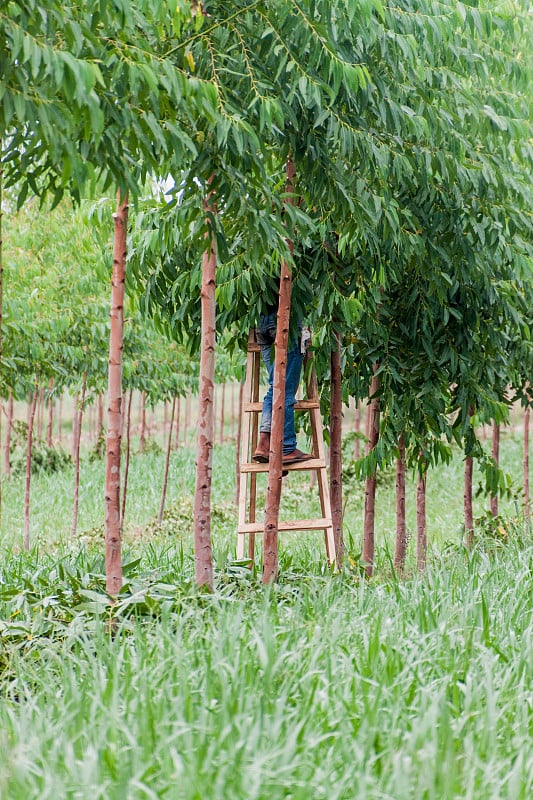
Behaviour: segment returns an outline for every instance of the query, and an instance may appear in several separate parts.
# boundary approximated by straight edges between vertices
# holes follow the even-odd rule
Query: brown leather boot
[[[258,444],[252,458],[254,462],[263,463],[268,463],[269,459],[270,449],[270,432],[260,432]]]

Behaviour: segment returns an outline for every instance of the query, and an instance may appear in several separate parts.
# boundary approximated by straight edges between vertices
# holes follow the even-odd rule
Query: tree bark
[[[330,496],[334,539],[337,564],[340,568],[344,555],[343,522],[342,481],[342,397],[341,374],[341,334],[335,333],[337,350],[331,350],[330,363],[331,382],[330,387],[330,472]]]
[[[75,475],[74,492],[73,519],[71,533],[71,537],[74,537],[76,534],[78,518],[79,500],[80,470],[80,454],[81,436],[83,413],[83,409],[85,401],[86,389],[86,384],[87,376],[84,372],[81,396],[78,407],[76,410],[77,421],[76,430],[75,455]]]
[[[425,570],[427,558],[427,533],[426,510],[426,472],[419,471],[418,475],[417,486],[416,514],[417,524],[417,567],[420,572]]]
[[[43,437],[44,415],[45,402],[44,395],[44,386],[40,386],[37,406],[36,413],[36,421],[37,435],[38,439],[42,441]]]
[[[234,501],[236,506],[238,507],[240,494],[240,457],[242,430],[242,411],[244,395],[244,382],[241,381],[239,385],[239,410],[237,422],[237,429],[235,449],[235,464],[236,482],[235,497]]]
[[[216,253],[214,232],[210,230],[206,235],[208,246],[203,255],[202,268],[201,313],[201,349],[200,360],[198,421],[196,443],[196,480],[194,504],[194,539],[195,573],[196,581],[199,586],[206,586],[211,592],[214,588],[211,534],[212,455],[214,439],[214,416],[213,412],[214,394],[215,360],[216,304],[215,296],[216,280]],[[204,203],[204,209],[207,216],[212,218],[217,212],[210,195]]]
[[[523,479],[524,501],[524,515],[527,522],[529,522],[531,515],[530,493],[529,474],[529,432],[530,410],[529,404],[525,409],[524,418],[523,445]]]
[[[62,418],[63,402],[63,398],[60,394],[58,402],[58,418],[57,422],[58,428],[57,434],[58,444],[62,444]]]
[[[128,202],[127,194],[122,198],[119,191],[117,198],[117,210],[114,216],[114,238],[112,284],[110,316],[110,333],[108,387],[108,412],[106,444],[105,505],[105,547],[106,591],[113,596],[120,591],[122,584],[120,484],[122,413],[122,361],[124,326],[124,306],[127,236]]]
[[[355,409],[354,420],[354,430],[356,435],[354,443],[354,460],[358,460],[360,456],[360,437],[359,439],[361,428],[361,405],[360,401],[354,398]]]
[[[407,545],[406,513],[405,506],[405,451],[404,436],[403,432],[399,439],[398,447],[399,453],[396,462],[396,540],[394,560],[394,567],[397,574],[401,576],[404,574],[406,557]]]
[[[71,454],[72,461],[75,462],[76,454],[76,444],[78,436],[77,426],[78,422],[79,393],[75,393],[73,400],[72,429]]]
[[[285,387],[291,299],[292,280],[289,263],[284,260],[281,265],[274,361],[271,435],[270,440],[270,455],[265,513],[262,580],[264,584],[274,582],[278,575],[278,539],[279,509],[281,497],[285,395]],[[289,195],[288,202],[293,203],[292,199],[295,171],[293,161],[289,160],[286,166],[286,191]],[[292,242],[288,242],[289,248],[292,254]]]
[[[158,517],[158,523],[161,524],[163,517],[167,490],[170,459],[172,444],[172,438],[176,405],[176,398],[174,395],[172,402],[170,417],[170,426],[169,428],[165,463],[163,481],[161,502]]]
[[[492,456],[497,467],[499,466],[500,436],[500,425],[494,422],[492,430]],[[498,493],[490,496],[490,511],[493,517],[498,515]]]
[[[32,455],[32,444],[33,432],[36,409],[39,393],[39,389],[36,384],[31,403],[29,406],[27,434],[26,468],[25,483],[24,508],[24,547],[27,552],[30,548],[30,493],[31,477]]]
[[[97,442],[99,442],[103,439],[104,435],[104,408],[103,397],[100,393],[97,398]]]
[[[140,442],[139,449],[141,453],[145,453],[146,443],[146,392],[142,390],[140,398]]]
[[[6,433],[4,452],[4,471],[6,476],[10,478],[11,472],[11,463],[10,459],[11,455],[11,439],[13,419],[13,411],[14,409],[12,389],[9,389],[7,408]]]
[[[180,428],[181,404],[181,398],[179,394],[177,397],[176,420],[176,428],[173,446],[173,449],[177,450],[179,446]]]
[[[53,378],[50,378],[49,385],[48,413],[48,417],[46,439],[48,447],[52,447],[53,443],[53,420],[54,402],[53,398],[52,393],[54,382]]]
[[[123,529],[125,518],[129,471],[131,448],[131,411],[133,396],[133,388],[129,392],[126,415],[126,446],[124,472],[121,511],[121,529]]]
[[[372,474],[367,476],[365,482],[364,517],[363,545],[362,558],[366,565],[365,570],[367,577],[371,577],[373,573],[374,561],[375,502],[376,490],[376,478],[377,470],[375,469]],[[367,415],[367,434],[368,442],[366,451],[368,455],[376,447],[379,438],[380,408],[379,398],[375,396],[379,389],[379,377],[374,374],[370,387],[370,394]],[[376,374],[378,367],[376,363],[373,368]]]

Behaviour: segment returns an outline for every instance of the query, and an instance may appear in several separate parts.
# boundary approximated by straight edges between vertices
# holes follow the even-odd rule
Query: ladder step
[[[329,518],[316,518],[314,519],[293,520],[287,521],[280,521],[278,525],[278,531],[284,531],[323,530],[332,527],[332,520]],[[238,526],[238,534],[257,533],[263,533],[264,529],[264,523],[258,522],[242,524]]]
[[[317,409],[320,407],[318,400],[303,399],[296,402],[294,406],[294,410],[299,411],[303,411]],[[243,402],[243,408],[244,412],[262,412],[262,402]]]
[[[294,471],[325,469],[326,465],[325,460],[317,458],[281,466],[283,470]],[[240,473],[255,473],[268,472],[269,468],[268,463],[261,463],[249,462],[240,464]]]

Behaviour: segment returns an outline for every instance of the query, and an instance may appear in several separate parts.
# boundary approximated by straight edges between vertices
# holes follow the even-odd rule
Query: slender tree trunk
[[[354,420],[354,430],[356,435],[354,443],[354,460],[358,460],[360,456],[360,437],[359,439],[361,428],[361,406],[360,401],[354,398],[355,409]]]
[[[36,384],[31,403],[29,406],[27,436],[26,467],[25,484],[24,509],[24,546],[25,550],[30,550],[30,492],[31,478],[32,456],[32,443],[34,424],[36,409],[39,393],[39,389]]]
[[[162,495],[158,518],[158,523],[161,524],[163,517],[166,498],[171,451],[172,447],[172,438],[176,405],[176,398],[174,395],[172,402],[170,421],[170,426],[168,436],[166,455],[163,480]]]
[[[527,522],[529,522],[531,515],[530,493],[529,474],[529,432],[530,410],[529,404],[525,409],[524,416],[523,449],[523,479],[524,501],[524,515]]]
[[[239,388],[239,412],[237,422],[237,429],[235,449],[235,466],[236,482],[235,497],[234,501],[236,506],[238,507],[240,494],[240,456],[242,436],[242,412],[244,396],[244,383],[240,381]]]
[[[75,462],[76,454],[76,444],[78,437],[77,425],[78,423],[79,393],[75,393],[73,400],[72,427],[71,455],[72,461]]]
[[[48,447],[52,447],[53,443],[53,421],[54,401],[52,393],[54,382],[53,378],[50,378],[49,385],[48,413],[48,417],[46,439]]]
[[[405,504],[405,452],[404,437],[403,432],[399,439],[398,447],[399,451],[398,457],[396,461],[396,540],[394,560],[394,566],[396,573],[400,576],[404,574],[406,557],[407,545],[406,513]]]
[[[103,397],[100,393],[97,398],[97,433],[96,431],[97,442],[103,439],[104,435],[104,408]]]
[[[133,388],[129,392],[127,405],[126,418],[126,447],[123,486],[121,512],[121,529],[123,528],[125,519],[129,471],[131,448],[131,411],[133,395]]]
[[[37,436],[39,440],[43,440],[44,414],[45,403],[44,392],[44,386],[41,386],[39,390],[39,395],[38,399],[36,415],[37,419]]]
[[[492,432],[492,456],[496,465],[499,466],[500,435],[500,425],[494,422]],[[490,511],[493,516],[498,516],[498,493],[490,496]]]
[[[196,444],[197,451],[196,462],[196,479],[194,509],[194,543],[196,583],[200,586],[205,586],[212,591],[214,587],[211,536],[211,497],[212,475],[212,455],[214,439],[214,420],[213,409],[214,399],[216,308],[215,294],[216,282],[216,256],[214,231],[210,231],[206,236],[208,246],[203,255],[201,301],[201,350],[200,361],[198,422]],[[206,216],[213,216],[216,212],[212,199],[208,197],[204,204]]]
[[[83,413],[85,400],[87,375],[84,372],[80,402],[77,411],[76,439],[75,448],[75,476],[74,495],[73,518],[71,534],[73,538],[76,534],[78,518],[79,500],[80,470],[80,453],[81,437]]]
[[[234,380],[233,379],[230,385],[231,409],[231,436],[233,437],[235,426],[236,417],[235,410],[236,389]],[[237,426],[238,428],[239,422],[237,418]]]
[[[281,497],[285,394],[285,389],[292,281],[289,263],[283,260],[281,268],[275,347],[273,383],[272,418],[269,467],[265,513],[262,581],[266,584],[276,581],[278,574],[278,539],[279,509]],[[293,161],[289,160],[286,167],[286,190],[289,196],[288,202],[293,203],[292,199],[295,171]],[[287,243],[292,254],[292,242]]]
[[[181,405],[181,398],[179,394],[177,397],[176,422],[176,428],[173,446],[174,450],[179,448],[180,427]]]
[[[140,432],[140,446],[139,448],[141,453],[145,453],[146,441],[146,392],[142,390],[140,401],[141,399],[141,409]]]
[[[426,473],[419,470],[418,474],[417,487],[416,512],[417,526],[417,567],[420,572],[425,570],[427,558],[427,533],[426,510]]]
[[[58,418],[57,422],[58,428],[57,439],[60,446],[62,442],[62,420],[63,398],[61,394],[58,401]]]
[[[109,595],[117,595],[122,585],[121,536],[120,477],[122,414],[122,359],[124,324],[124,306],[127,236],[128,202],[127,193],[122,199],[119,191],[117,199],[117,210],[114,216],[114,238],[112,284],[110,318],[111,322],[109,356],[108,391],[108,420],[107,424],[105,492],[106,589]]]
[[[163,406],[163,438],[164,440],[167,434],[168,422],[168,405],[169,405],[167,400],[165,400]]]
[[[374,559],[375,504],[377,470],[375,469],[372,474],[366,477],[365,484],[364,515],[363,545],[362,558],[366,566],[365,570],[367,577],[371,577],[373,573]],[[379,377],[374,374],[370,386],[370,395],[367,413],[367,454],[376,447],[379,438],[380,408],[379,398],[375,396],[379,389]],[[374,367],[375,374],[378,368],[377,363]]]
[[[4,471],[6,476],[10,478],[11,472],[11,439],[13,419],[13,411],[14,407],[12,389],[9,389],[7,408],[6,433],[4,452]]]
[[[335,336],[337,349],[331,351],[330,362],[331,381],[330,386],[330,417],[331,421],[330,438],[330,494],[333,528],[337,566],[341,566],[344,555],[343,524],[342,479],[342,396],[341,373],[341,337],[337,332]]]
[[[185,404],[185,415],[184,438],[184,444],[187,444],[188,440],[188,432],[190,427],[191,419],[191,412],[192,398],[189,392],[186,397]]]

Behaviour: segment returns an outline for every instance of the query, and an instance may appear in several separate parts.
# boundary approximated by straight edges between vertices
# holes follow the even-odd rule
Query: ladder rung
[[[291,463],[293,464],[282,465],[282,469],[290,471],[305,470],[313,470],[327,468],[324,459],[320,459],[310,459],[306,461]],[[253,473],[268,472],[269,468],[268,463],[262,463],[248,462],[240,465],[240,473]]]
[[[304,411],[319,408],[320,403],[316,400],[306,399],[297,401],[294,406],[294,410],[299,411]],[[242,404],[244,412],[262,412],[262,402],[246,402]]]
[[[332,520],[329,518],[316,518],[314,519],[293,520],[287,521],[280,521],[278,525],[278,530],[283,531],[322,530],[332,527]],[[257,533],[264,533],[264,523],[258,522],[242,524],[238,526],[238,534]]]

